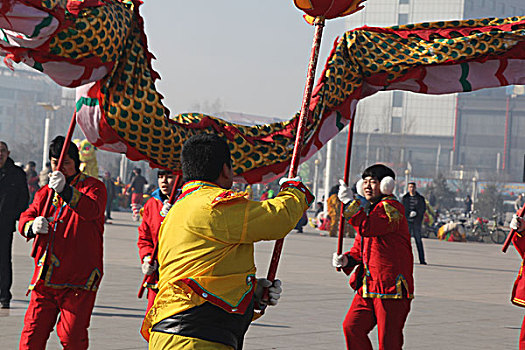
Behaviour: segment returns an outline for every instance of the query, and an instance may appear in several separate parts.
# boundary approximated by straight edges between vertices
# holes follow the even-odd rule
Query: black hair
[[[184,144],[182,150],[182,169],[184,182],[195,180],[209,181],[212,182],[218,179],[223,168],[224,163],[231,167],[231,158],[229,146],[225,140],[215,134],[210,134],[202,133],[190,137]]]
[[[170,171],[165,169],[159,169],[157,172],[157,177],[163,176],[165,175],[174,174]]]
[[[33,167],[37,166],[36,165],[36,163],[34,161],[30,161],[26,164]]]
[[[332,196],[333,195],[338,193],[339,185],[334,185],[334,187],[333,185],[329,191],[328,197]]]
[[[7,150],[9,151],[9,149],[7,143],[3,141],[0,141],[0,144],[4,145]]]
[[[412,182],[408,182],[407,185],[414,185],[414,187],[417,187],[415,182],[411,181]]]
[[[392,169],[382,164],[375,164],[365,169],[365,170],[362,175],[362,179],[365,179],[367,177],[377,178],[380,182],[384,177],[388,176],[392,177],[395,181],[395,174]]]
[[[54,158],[59,159],[65,140],[64,136],[56,136],[51,142],[49,149],[49,154],[48,152],[49,159]],[[69,157],[73,160],[75,164],[75,168],[77,172],[80,170],[80,163],[79,152],[77,146],[73,142],[69,142],[68,153]]]
[[[134,171],[139,175],[141,175],[141,169],[139,168],[134,168],[133,171]]]

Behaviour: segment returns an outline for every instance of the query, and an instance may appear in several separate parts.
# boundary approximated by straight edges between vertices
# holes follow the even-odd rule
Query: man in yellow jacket
[[[314,199],[309,190],[296,179],[282,179],[281,192],[274,198],[260,202],[247,199],[246,194],[232,191],[233,175],[230,153],[227,143],[215,134],[201,134],[188,139],[182,149],[182,167],[185,183],[180,196],[167,215],[160,229],[158,248],[159,278],[159,291],[154,304],[146,316],[140,333],[149,341],[149,349],[242,349],[244,336],[254,316],[254,310],[264,308],[265,304],[276,304],[281,292],[280,281],[276,280],[273,284],[268,280],[255,278],[256,269],[254,263],[254,241],[282,239],[291,231]],[[269,301],[261,301],[262,287],[270,287]]]

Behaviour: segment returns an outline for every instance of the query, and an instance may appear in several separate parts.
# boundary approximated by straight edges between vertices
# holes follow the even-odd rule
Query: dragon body
[[[9,0],[0,6],[0,52],[6,59],[24,63],[48,75],[60,85],[77,88],[76,118],[87,139],[99,149],[123,153],[133,160],[148,160],[152,166],[180,172],[180,156],[183,142],[191,136],[201,132],[217,133],[229,142],[237,181],[252,183],[270,180],[286,171],[290,162],[299,114],[284,122],[252,126],[233,124],[212,116],[196,113],[188,113],[171,116],[162,102],[163,97],[154,87],[159,75],[152,68],[153,55],[149,53],[138,1],[112,0]],[[439,94],[477,90],[483,88],[525,83],[525,16],[501,19],[493,18],[471,20],[425,23],[385,28],[366,27],[346,32],[336,41],[315,89],[309,111],[305,142],[301,154],[301,161],[305,161],[341,130],[353,116],[359,100],[382,90],[403,90],[429,94]]]

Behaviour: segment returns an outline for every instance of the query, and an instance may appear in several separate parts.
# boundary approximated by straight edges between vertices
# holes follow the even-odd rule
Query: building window
[[[398,117],[392,117],[391,122],[391,132],[394,133],[401,133],[402,127],[401,129],[402,124],[401,122],[402,118]]]
[[[399,4],[409,4],[409,0],[399,0]]]
[[[408,14],[400,14],[402,13],[398,14],[398,25],[404,25],[408,23]]]
[[[403,92],[399,91],[394,91],[393,94],[392,106],[395,107],[403,107]]]

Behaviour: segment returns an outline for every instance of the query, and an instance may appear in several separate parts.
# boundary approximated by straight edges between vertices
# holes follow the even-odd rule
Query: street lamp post
[[[55,111],[61,108],[61,106],[43,102],[38,102],[37,104],[46,110],[46,114],[44,128],[43,152],[42,161],[42,170],[45,170],[45,165],[48,159],[49,137],[50,120],[53,118]]]
[[[410,170],[409,169],[405,169],[405,180],[404,193],[407,193],[408,191],[408,185],[410,173]]]
[[[327,142],[326,153],[325,173],[324,186],[324,208],[327,208],[327,204],[328,196],[330,190],[332,178],[332,169],[333,145],[334,141],[333,139]]]
[[[315,159],[314,164],[314,182],[313,186],[314,194],[315,198],[318,198],[318,181],[319,169],[320,161],[319,159]]]

